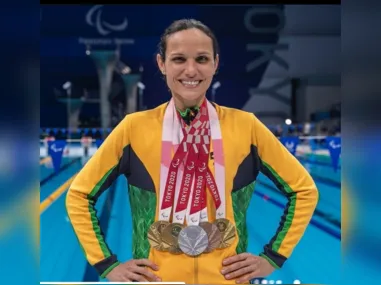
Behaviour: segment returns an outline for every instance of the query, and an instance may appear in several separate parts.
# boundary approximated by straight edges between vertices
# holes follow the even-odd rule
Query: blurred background
[[[178,5],[111,5],[78,6],[44,5],[40,9],[41,29],[40,170],[40,281],[98,281],[99,277],[87,263],[69,223],[64,206],[65,192],[75,176],[107,136],[126,114],[153,108],[170,99],[170,95],[157,67],[155,57],[161,34],[175,19],[194,18],[203,22],[213,30],[220,44],[220,68],[207,95],[208,99],[222,105],[254,113],[289,149],[313,176],[320,193],[319,204],[306,234],[284,267],[267,278],[268,284],[293,283],[337,284],[339,277],[341,250],[341,82],[340,57],[341,46],[340,5],[260,5],[256,6]],[[123,262],[131,258],[130,219],[126,178],[120,178],[98,201],[97,206],[102,228],[110,247]],[[276,231],[286,200],[271,181],[260,175],[248,212],[249,251],[257,255]],[[253,283],[260,283],[264,280],[253,280]]]

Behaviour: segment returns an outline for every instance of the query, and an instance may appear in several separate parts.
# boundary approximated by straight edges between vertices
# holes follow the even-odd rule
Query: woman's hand
[[[265,277],[271,274],[275,269],[265,258],[258,256],[253,255],[249,253],[243,253],[227,258],[223,262],[223,267],[221,272],[227,280],[236,279],[236,283],[244,283],[249,281],[254,278]]]
[[[149,267],[156,271],[158,270],[158,266],[151,261],[147,259],[137,259],[135,260],[131,260],[125,263],[123,263],[115,267],[106,277],[109,281],[114,282],[131,282],[135,281],[144,282],[159,282],[162,280],[146,268],[144,267]]]

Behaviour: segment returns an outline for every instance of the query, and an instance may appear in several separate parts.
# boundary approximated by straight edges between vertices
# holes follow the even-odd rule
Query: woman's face
[[[177,32],[171,35],[167,39],[167,45],[165,63],[158,54],[157,61],[160,69],[166,77],[167,84],[172,93],[176,101],[181,102],[184,107],[194,106],[201,101],[210,85],[218,65],[218,54],[215,61],[213,57],[213,40],[200,30],[195,28]]]

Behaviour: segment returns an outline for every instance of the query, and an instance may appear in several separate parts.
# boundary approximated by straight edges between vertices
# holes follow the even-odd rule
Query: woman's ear
[[[160,70],[163,75],[165,74],[165,65],[163,60],[160,54],[157,54],[156,58],[158,66]]]
[[[215,71],[214,73],[215,75],[218,69],[219,63],[219,56],[220,55],[216,54],[215,63],[214,62],[215,67]]]

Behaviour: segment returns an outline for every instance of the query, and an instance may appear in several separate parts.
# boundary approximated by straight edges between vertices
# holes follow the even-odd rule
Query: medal
[[[221,243],[222,235],[215,224],[207,222],[201,222],[199,226],[203,228],[207,234],[208,238],[208,246],[204,251],[204,253],[208,253],[219,247]]]
[[[216,226],[222,235],[220,244],[219,244],[218,248],[221,249],[228,247],[233,243],[235,238],[236,232],[235,228],[232,223],[228,220],[224,218],[220,218],[222,219],[218,219],[213,222]]]
[[[157,221],[151,225],[148,231],[148,239],[150,246],[160,251],[166,251],[168,247],[167,245],[163,243],[162,239],[162,235],[163,231],[169,224],[169,222],[163,221]]]
[[[185,226],[182,224],[176,223],[172,223],[167,226],[162,233],[161,237],[164,244],[165,243],[167,248],[167,252],[168,251],[173,254],[180,254],[181,250],[178,245],[178,238],[179,234],[181,231]]]
[[[180,248],[182,252],[190,256],[197,256],[204,252],[204,251],[208,246],[208,238],[207,234],[203,228],[199,226],[191,225],[181,230],[178,239],[178,243]]]

